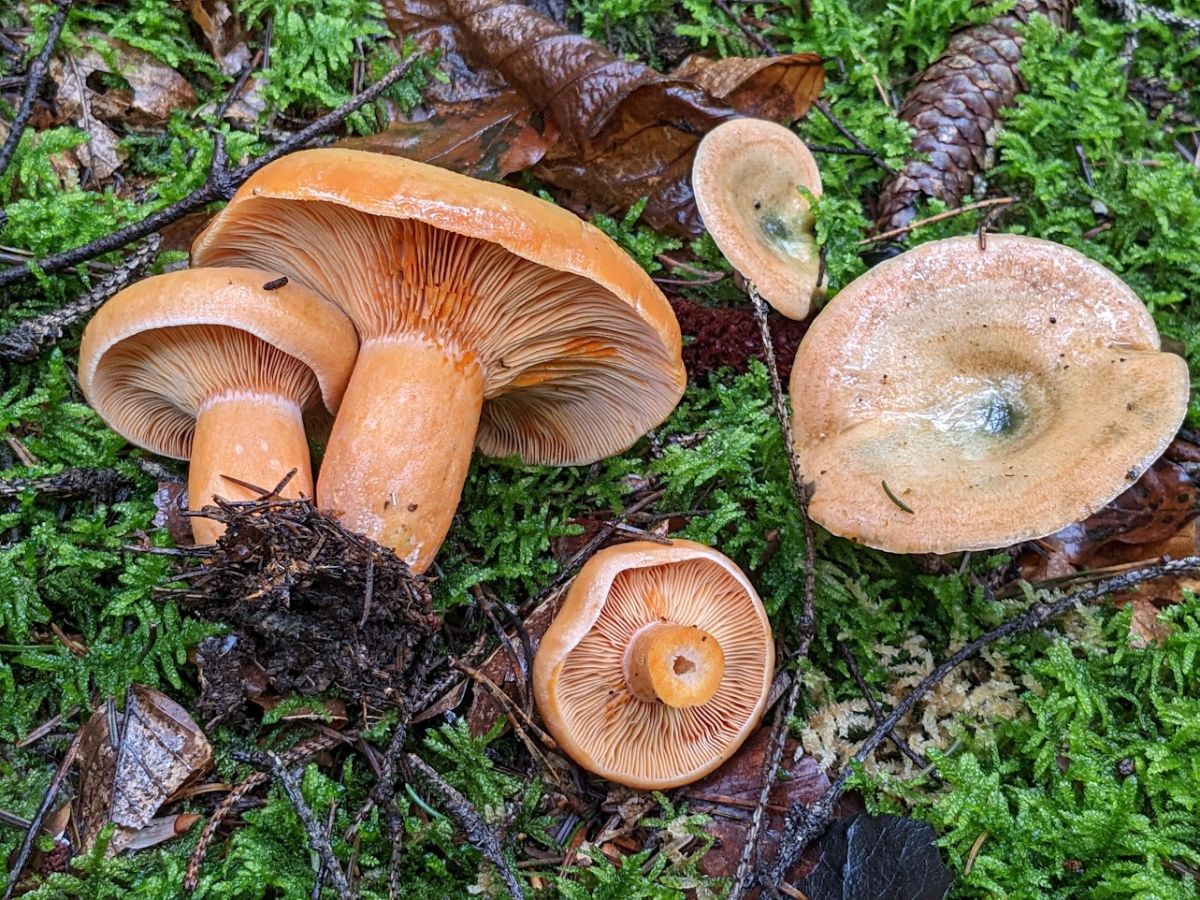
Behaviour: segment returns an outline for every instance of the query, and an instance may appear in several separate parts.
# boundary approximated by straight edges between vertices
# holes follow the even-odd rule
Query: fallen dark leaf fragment
[[[685,339],[683,358],[690,379],[695,380],[726,365],[738,372],[745,372],[751,359],[762,359],[762,346],[759,327],[751,311],[744,307],[711,307],[679,297],[670,297],[669,301],[675,312]],[[808,324],[788,319],[772,311],[769,315],[773,342],[780,378],[786,383],[790,375],[792,363]]]
[[[79,775],[79,816],[83,851],[91,847],[101,829],[110,821],[117,826],[106,852],[111,855],[128,847],[151,822],[162,803],[188,779],[212,763],[212,751],[207,738],[183,708],[157,690],[136,684],[127,693],[125,710],[112,716],[103,704],[84,725],[78,753]],[[115,723],[115,733],[109,729]]]
[[[770,729],[761,727],[731,759],[710,775],[683,789],[690,811],[707,814],[712,818],[706,829],[717,842],[699,861],[699,870],[709,877],[732,877],[736,872],[761,788],[764,757],[768,749]],[[827,792],[830,782],[810,756],[795,759],[800,745],[790,737],[784,747],[780,776],[769,794],[760,849],[763,859],[774,859],[784,828],[784,813],[792,805],[814,803]],[[815,850],[806,854],[789,872],[789,877],[795,881],[812,870],[816,856]],[[838,814],[857,812],[859,808],[854,800],[847,800]]]
[[[692,157],[701,136],[716,125],[742,114],[789,122],[802,116],[823,87],[823,65],[817,54],[794,54],[763,59],[685,60],[675,73],[664,75],[643,64],[620,59],[601,44],[569,31],[522,4],[497,0],[389,0],[385,5],[390,27],[400,40],[413,39],[423,50],[439,49],[450,82],[433,90],[434,118],[424,123],[407,123],[368,142],[369,149],[398,153],[482,176],[541,160],[535,173],[550,183],[580,195],[599,209],[626,208],[646,196],[645,221],[657,229],[695,235],[703,231],[689,185]],[[471,103],[472,116],[451,115],[455,104]],[[538,138],[528,133],[534,116],[545,119]]]
[[[810,900],[942,900],[955,879],[944,864],[936,846],[933,830],[929,824],[906,818],[862,814],[833,824],[821,843],[821,856],[814,870],[795,886]]]

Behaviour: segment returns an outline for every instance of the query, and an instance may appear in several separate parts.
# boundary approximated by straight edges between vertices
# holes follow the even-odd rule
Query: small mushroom
[[[257,172],[192,246],[196,265],[269,266],[339,305],[355,323],[363,346],[329,441],[318,484],[318,501],[351,528],[391,548],[418,572],[429,566],[452,522],[475,445],[490,456],[518,455],[528,462],[558,465],[586,464],[625,449],[668,415],[681,397],[685,381],[678,324],[666,299],[640,267],[601,232],[560,208],[520,191],[405,159],[349,150],[323,149],[290,154]]]
[[[917,553],[996,548],[1044,536],[1095,512],[1127,488],[1167,447],[1184,418],[1189,400],[1189,376],[1183,358],[1160,351],[1159,335],[1147,308],[1116,275],[1074,250],[1046,241],[1011,235],[989,235],[983,251],[974,236],[928,242],[874,268],[843,289],[814,321],[799,348],[791,378],[795,448],[800,468],[813,484],[810,516],[831,532],[892,553]]]
[[[262,286],[278,281],[277,273],[247,269],[211,269],[179,271],[142,280],[120,292],[102,307],[86,328],[80,349],[79,378],[84,395],[110,427],[131,442],[164,456],[191,460],[189,475],[190,509],[199,510],[214,494],[232,500],[257,498],[258,494],[229,479],[268,489],[275,487],[292,468],[298,471],[282,492],[286,497],[313,496],[311,465],[302,418],[303,410],[322,402],[334,412],[348,383],[358,345],[352,324],[336,307],[294,283],[267,290]],[[192,522],[195,541],[210,544],[223,532],[222,524],[196,517]]]
[[[692,782],[716,768],[737,749],[761,718],[773,676],[774,654],[771,631],[763,606],[750,582],[731,560],[709,547],[679,539],[668,544],[637,542],[602,549],[583,567],[571,585],[559,613],[541,641],[533,666],[533,687],[539,711],[555,741],[581,766],[610,780],[643,790],[665,789]]]
[[[749,118],[729,120],[706,134],[697,150],[692,173],[692,185],[698,210],[710,235],[734,268],[752,283],[764,300],[783,315],[800,321],[808,316],[813,299],[820,296],[820,253],[813,233],[814,221],[807,194],[819,198],[823,189],[817,163],[803,142],[787,128],[772,122]]]

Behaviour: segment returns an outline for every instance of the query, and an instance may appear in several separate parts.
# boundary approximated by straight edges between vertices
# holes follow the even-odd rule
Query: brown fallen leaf
[[[150,848],[185,834],[201,817],[195,814],[177,814],[153,819],[144,827],[134,834],[123,849],[127,852]]]
[[[230,3],[225,0],[191,0],[189,7],[192,18],[203,33],[217,64],[225,74],[230,75],[240,72],[250,59],[251,53],[247,45],[240,25]]]
[[[188,508],[187,486],[180,481],[159,482],[154,498],[156,512],[152,523],[159,528],[166,528],[173,542],[178,546],[192,545],[194,541],[192,531],[191,519],[185,515]]]
[[[735,873],[746,841],[751,815],[755,809],[762,784],[762,768],[770,737],[770,728],[760,728],[731,759],[710,775],[682,789],[682,794],[689,802],[689,811],[711,815],[711,823],[705,828],[717,841],[699,863],[699,870],[709,877],[732,877]],[[769,795],[760,848],[763,859],[773,859],[783,832],[785,811],[794,804],[811,804],[824,795],[831,783],[810,756],[795,758],[800,744],[789,737],[783,751],[781,769],[790,777],[778,779]],[[798,880],[811,871],[819,855],[819,849],[814,845],[788,873],[788,881]],[[861,803],[853,794],[838,802],[837,813],[838,818],[861,811]]]
[[[546,117],[542,137],[551,143],[536,170],[538,176],[603,208],[628,207],[646,196],[645,222],[661,230],[693,235],[703,231],[689,185],[691,161],[700,138],[714,126],[739,115],[761,115],[788,123],[804,114],[824,83],[822,63],[816,54],[795,54],[759,60],[686,61],[680,71],[666,76],[642,64],[621,59],[596,42],[569,31],[521,4],[499,0],[387,0],[385,8],[392,31],[402,40],[412,39],[425,50],[440,49],[453,91],[434,96],[434,104],[471,101],[483,119],[498,116],[482,109],[497,103],[509,110],[511,99],[495,100],[507,86],[515,90],[535,114]],[[399,145],[394,152],[413,153],[416,136],[410,129],[396,135]],[[426,127],[430,140],[454,143],[454,139]],[[478,122],[463,124],[464,140],[469,142]],[[387,152],[387,139],[379,139],[371,148]],[[451,117],[441,127],[459,127]]]
[[[108,711],[102,705],[83,727],[77,759],[79,767],[79,814],[82,851],[92,847],[100,830],[110,821],[117,826],[107,850],[109,856],[127,847],[138,832],[149,824],[164,801],[189,778],[212,764],[212,752],[207,738],[182,707],[157,690],[136,684],[128,691],[125,711],[116,714],[116,733],[110,733]]]
[[[175,109],[194,107],[196,100],[195,93],[186,79],[148,53],[96,31],[87,31],[77,36],[83,46],[65,61],[55,60],[51,68],[51,76],[59,86],[59,103],[84,107],[97,117],[123,126],[152,127],[163,125]],[[94,72],[120,76],[129,86],[101,88],[90,77]]]
[[[464,102],[441,105],[435,114],[420,122],[398,122],[381,134],[344,140],[341,144],[348,147],[403,156],[480,178],[496,180],[531,167],[541,160],[554,141],[554,126],[534,125],[535,111],[517,92],[506,89],[486,103]]]
[[[1012,103],[1023,84],[1019,72],[1022,43],[1021,27],[1035,14],[1042,14],[1059,27],[1068,27],[1074,0],[1019,0],[1013,9],[989,22],[962,28],[952,36],[943,54],[920,75],[901,106],[899,117],[917,129],[911,145],[917,156],[907,162],[901,171],[886,183],[878,201],[875,231],[881,232],[907,225],[915,218],[917,202],[924,197],[934,197],[954,207],[973,189],[975,176],[990,167],[1001,111]]]
[[[504,692],[519,707],[521,703],[522,690],[521,686],[526,676],[521,672],[521,666],[527,666],[521,639],[512,639],[507,648],[503,645],[497,648],[478,669],[479,673],[486,677]],[[476,686],[467,716],[468,725],[472,735],[477,736],[486,732],[505,714],[482,687]],[[534,653],[558,611],[565,595],[563,591],[557,591],[535,608],[524,621],[524,628]]]

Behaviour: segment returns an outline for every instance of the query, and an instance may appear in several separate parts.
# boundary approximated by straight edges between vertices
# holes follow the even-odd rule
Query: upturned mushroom
[[[704,776],[731,756],[760,721],[773,675],[774,651],[769,621],[753,586],[729,558],[703,545],[677,539],[669,544],[637,542],[607,548],[594,555],[572,582],[561,609],[539,645],[532,670],[536,703],[546,726],[563,750],[585,769],[622,784],[644,790],[673,788]]]
[[[475,445],[489,456],[518,455],[528,462],[562,465],[589,463],[627,448],[674,409],[685,384],[678,324],[665,298],[645,273],[605,235],[568,212],[520,191],[397,157],[334,149],[294,153],[266,167],[251,178],[192,246],[194,264],[263,266],[279,271],[339,305],[353,320],[363,346],[329,441],[318,482],[318,501],[350,527],[392,548],[418,572],[427,568],[450,527]]]
[[[997,548],[1044,536],[1095,512],[1123,491],[1165,450],[1183,420],[1189,400],[1189,373],[1182,357],[1160,351],[1160,338],[1147,308],[1116,275],[1074,250],[1046,241],[1011,235],[989,235],[983,250],[974,236],[928,242],[874,268],[842,290],[814,321],[798,350],[791,378],[795,448],[801,470],[814,485],[809,510],[813,519],[834,533],[882,550],[911,553]]]
[[[809,197],[819,198],[823,190],[816,161],[801,139],[785,127],[769,121],[748,118],[731,120],[708,132],[697,149],[691,178],[697,207],[707,230],[725,257],[774,309],[791,319],[806,319],[813,300],[821,295],[821,265]]]
[[[116,295],[101,308],[86,328],[80,349],[79,378],[84,395],[110,427],[131,442],[163,456],[189,460],[189,508],[198,510],[216,495],[235,501],[259,496],[238,482],[272,489],[294,468],[297,473],[283,490],[284,497],[313,496],[311,464],[302,418],[303,411],[320,402],[335,412],[350,377],[358,345],[352,324],[336,307],[298,285],[282,282],[277,273],[259,270],[214,268],[179,271],[142,280]],[[197,543],[212,543],[223,531],[222,524],[196,517],[191,523]]]

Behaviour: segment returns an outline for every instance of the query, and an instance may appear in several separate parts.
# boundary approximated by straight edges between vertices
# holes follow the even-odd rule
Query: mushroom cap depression
[[[538,647],[533,672],[535,698],[547,728],[567,754],[585,768],[612,781],[643,790],[671,788],[702,777],[734,753],[761,718],[773,675],[774,651],[770,626],[759,598],[746,577],[731,560],[709,547],[682,540],[667,545],[649,542],[623,544],[600,551],[583,568],[570,586],[562,608]],[[681,648],[665,655],[663,667],[651,657],[647,681],[675,680],[681,691],[671,702],[640,698],[636,689],[638,636],[655,629],[666,632],[666,646]],[[692,675],[703,677],[711,666],[717,669],[715,683],[692,685]],[[716,651],[706,650],[711,639],[720,646]]]
[[[685,381],[678,324],[666,299],[640,267],[601,232],[565,210],[523,192],[405,159],[350,150],[322,149],[293,153],[256,172],[191,247],[195,265],[261,265],[292,277],[344,308],[364,341],[414,333],[483,371],[485,400],[477,437],[477,448],[492,456],[518,454],[528,462],[564,465],[588,463],[623,450],[668,415],[681,397]]]
[[[262,287],[279,279],[277,273],[244,268],[179,270],[137,282],[107,301],[89,323],[81,343],[78,375],[84,396],[112,428],[132,443],[167,457],[190,459],[196,417],[204,401],[233,387],[278,392],[281,381],[308,406],[320,402],[335,412],[352,371],[358,344],[352,324],[336,307],[293,282],[271,291]],[[230,371],[255,373],[255,383],[231,382]]]
[[[725,122],[707,134],[697,148],[691,182],[703,223],[722,253],[772,307],[789,318],[804,320],[818,291],[821,265],[819,251],[813,231],[814,221],[808,198],[797,188],[804,187],[814,198],[822,195],[821,177],[815,160],[801,139],[784,126],[764,120],[745,118]]]
[[[1160,351],[1159,335],[1147,308],[1116,275],[1074,250],[1046,241],[1011,235],[989,235],[983,251],[974,236],[928,242],[874,268],[842,290],[814,321],[799,347],[791,378],[795,451],[805,478],[814,484],[809,514],[832,533],[890,552],[915,553],[997,548],[1047,535],[1092,513],[1121,493],[1165,450],[1183,420],[1189,400],[1189,374],[1183,358]]]

